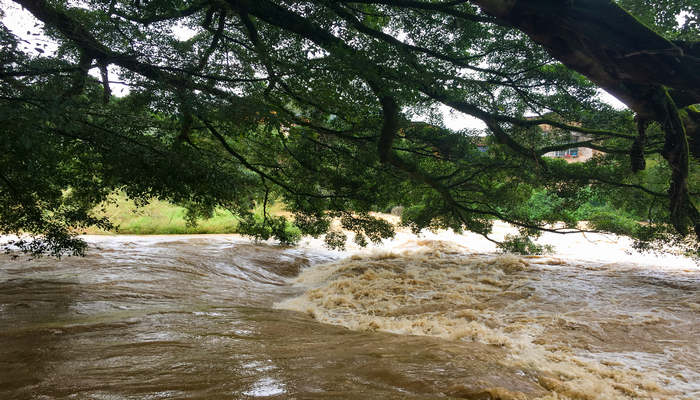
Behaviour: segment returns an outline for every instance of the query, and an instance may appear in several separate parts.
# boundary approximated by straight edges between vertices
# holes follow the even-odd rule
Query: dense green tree
[[[700,230],[698,166],[700,139],[700,54],[696,0],[663,1],[662,12],[649,12],[661,3],[643,0],[429,1],[399,0],[338,1],[130,0],[96,1],[13,0],[43,22],[43,32],[59,44],[56,52],[34,51],[29,44],[1,27],[0,116],[0,232],[35,234],[37,240],[18,243],[27,250],[37,252],[83,249],[71,234],[86,224],[109,224],[92,216],[90,210],[117,189],[142,202],[155,197],[187,205],[193,219],[223,205],[242,217],[249,233],[285,239],[285,222],[264,212],[262,220],[250,213],[251,204],[281,199],[295,215],[295,223],[304,234],[326,234],[334,216],[363,243],[392,235],[392,228],[368,212],[404,204],[403,222],[414,229],[441,228],[467,229],[487,236],[495,219],[511,222],[529,236],[541,231],[576,232],[578,219],[592,216],[579,210],[594,197],[614,200],[615,205],[649,215],[649,225],[592,217],[590,228],[633,235],[643,248],[675,241],[696,251]],[[486,129],[455,131],[446,128],[438,110],[445,106],[483,121]],[[603,153],[586,163],[572,164],[542,156],[549,151],[588,146]],[[630,107],[619,112],[596,98],[601,87]],[[116,79],[131,88],[127,96],[112,97],[110,82]],[[342,232],[327,233],[329,244],[343,243]],[[572,143],[572,131],[589,135],[585,142]],[[532,207],[543,202],[549,205],[533,212]],[[545,134],[543,124],[554,128]]]

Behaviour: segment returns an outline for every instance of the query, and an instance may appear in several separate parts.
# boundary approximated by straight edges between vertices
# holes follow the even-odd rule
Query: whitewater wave
[[[405,335],[420,335],[490,345],[504,350],[502,364],[526,370],[548,394],[540,399],[690,399],[700,397],[700,344],[698,311],[700,280],[694,274],[658,276],[658,271],[643,271],[623,263],[593,265],[573,264],[552,257],[523,257],[470,252],[465,246],[441,240],[410,240],[387,251],[377,250],[331,263],[313,266],[302,271],[292,282],[305,290],[302,295],[275,304],[276,308],[304,312],[321,322],[359,331],[379,331]],[[491,388],[490,398],[528,399],[528,394],[504,388]]]

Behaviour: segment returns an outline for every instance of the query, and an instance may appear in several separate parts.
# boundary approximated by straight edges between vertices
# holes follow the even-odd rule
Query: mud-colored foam
[[[508,255],[499,256],[468,253],[465,248],[447,242],[418,240],[395,248],[390,252],[375,252],[305,269],[293,282],[306,289],[302,295],[276,304],[277,308],[304,312],[321,322],[361,331],[380,331],[406,335],[423,335],[458,341],[477,342],[503,348],[507,356],[501,362],[505,365],[535,372],[538,385],[551,393],[542,399],[689,399],[700,392],[700,387],[690,381],[698,376],[698,342],[681,342],[677,340],[698,340],[697,328],[698,295],[685,291],[695,286],[668,286],[656,291],[657,285],[624,275],[624,265],[600,266],[590,269],[583,265],[570,265],[561,259],[539,257],[525,258]],[[454,389],[466,398],[525,399],[525,394],[495,387],[477,391]],[[643,355],[650,353],[655,357],[633,357],[626,353],[633,350]],[[684,358],[680,356],[684,351],[696,355]],[[646,309],[644,304],[657,304],[656,308]],[[649,296],[640,301],[640,293]],[[674,313],[672,307],[683,307]],[[661,346],[659,340],[670,340]]]

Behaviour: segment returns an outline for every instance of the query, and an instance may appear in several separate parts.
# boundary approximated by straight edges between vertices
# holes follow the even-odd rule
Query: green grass
[[[113,196],[113,201],[95,209],[95,215],[108,217],[117,229],[109,232],[95,228],[88,229],[85,233],[96,234],[116,233],[125,234],[190,234],[223,233],[237,233],[238,219],[227,210],[220,209],[216,210],[212,218],[198,221],[197,226],[187,226],[185,218],[186,209],[161,200],[153,200],[147,206],[137,208],[133,201],[129,200],[122,194]]]

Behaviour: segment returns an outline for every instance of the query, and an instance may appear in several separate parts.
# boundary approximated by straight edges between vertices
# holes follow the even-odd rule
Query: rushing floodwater
[[[700,399],[700,268],[682,259],[647,259],[653,262],[606,261],[601,252],[565,258],[499,256],[440,235],[419,239],[406,235],[383,248],[349,254],[332,253],[312,244],[293,249],[257,244],[232,236],[132,237],[92,237],[89,257],[24,261],[0,260],[0,399],[163,399],[170,398],[233,399],[273,398],[294,399],[424,399],[447,398],[488,399]],[[605,249],[600,243],[590,249]]]

